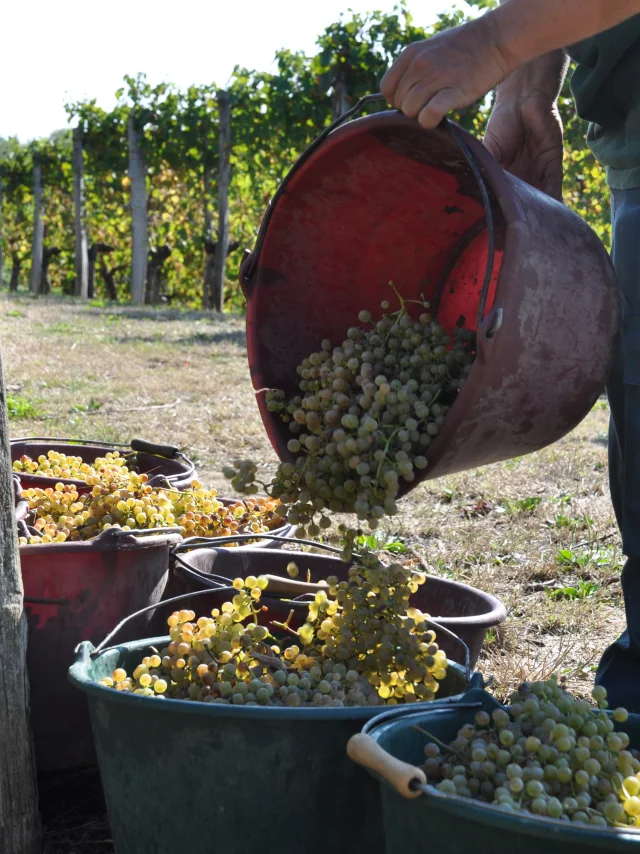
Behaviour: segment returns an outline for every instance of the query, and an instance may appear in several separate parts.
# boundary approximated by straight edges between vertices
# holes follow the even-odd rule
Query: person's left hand
[[[490,13],[463,25],[440,33],[427,40],[415,43],[406,47],[382,79],[381,89],[388,102],[411,118],[416,118],[425,129],[435,128],[449,112],[469,106],[488,93],[507,77],[512,70],[498,47],[495,29]]]

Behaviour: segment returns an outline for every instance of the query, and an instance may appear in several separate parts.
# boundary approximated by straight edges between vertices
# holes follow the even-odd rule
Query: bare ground
[[[608,492],[606,441],[608,406],[602,399],[577,429],[554,446],[532,455],[419,486],[402,503],[401,514],[386,527],[390,538],[401,540],[410,548],[406,559],[421,560],[433,573],[464,581],[499,596],[508,608],[508,622],[490,634],[479,667],[494,679],[494,688],[501,698],[520,680],[553,672],[566,675],[573,689],[584,694],[590,689],[598,657],[624,626],[619,576],[623,559]],[[243,318],[147,309],[87,307],[69,300],[20,297],[0,300],[0,339],[8,394],[13,399],[12,436],[55,436],[127,442],[135,436],[176,444],[192,456],[202,481],[230,493],[219,470],[237,455],[275,464],[276,459],[261,426],[247,369]]]

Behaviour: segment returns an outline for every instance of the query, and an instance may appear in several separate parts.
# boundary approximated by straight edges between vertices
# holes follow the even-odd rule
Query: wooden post
[[[218,180],[218,236],[213,275],[213,307],[218,312],[223,312],[225,269],[229,239],[228,199],[230,176],[231,132],[231,117],[229,93],[225,91],[219,91],[217,96],[219,111],[219,157]]]
[[[34,163],[33,173],[34,177],[34,202],[33,225],[32,252],[32,261],[30,277],[30,290],[32,294],[39,294],[41,282],[44,236],[43,197],[42,174],[42,168],[40,164]]]
[[[2,288],[4,281],[3,277],[4,265],[4,261],[2,243],[2,224],[3,202],[3,185],[0,180],[0,289]]]
[[[131,296],[133,304],[144,304],[145,296],[148,256],[148,233],[146,171],[144,157],[140,147],[140,132],[136,129],[134,112],[130,112],[128,123],[129,175],[131,183],[132,239]]]
[[[206,311],[212,309],[213,280],[214,266],[214,253],[209,252],[209,247],[214,243],[213,226],[213,220],[209,200],[209,196],[211,189],[211,169],[205,169],[203,176],[203,202],[204,224],[204,245],[205,249],[204,256],[203,286],[202,301],[202,310]]]
[[[0,851],[9,854],[40,854],[42,849],[33,746],[29,718],[29,690],[26,666],[27,622],[23,607],[23,589],[18,552],[5,391],[0,357],[0,651]]]
[[[344,72],[339,70],[333,86],[332,103],[332,121],[334,121],[344,114],[350,108],[350,104],[346,82],[344,79]]]
[[[88,245],[86,225],[86,212],[83,149],[83,136],[82,129],[79,125],[73,132],[73,155],[72,159],[73,167],[74,213],[75,237],[75,264],[76,276],[74,294],[84,299],[88,299]]]

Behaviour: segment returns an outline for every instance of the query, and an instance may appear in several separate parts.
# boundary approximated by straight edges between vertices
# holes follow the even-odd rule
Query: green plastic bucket
[[[588,827],[546,818],[530,818],[522,814],[506,812],[490,805],[483,805],[461,797],[443,794],[434,789],[413,799],[401,796],[388,781],[375,772],[370,772],[380,783],[387,854],[505,854],[510,851],[519,854],[610,854],[614,852],[640,852],[640,831]],[[412,728],[416,723],[447,744],[454,739],[460,727],[472,721],[481,706],[490,712],[499,706],[484,690],[471,690],[456,704],[417,710],[404,714],[384,713],[368,722],[363,729],[391,757],[416,766],[423,764],[425,736]],[[630,715],[627,721],[619,727],[629,734],[632,744],[640,744],[640,715]]]
[[[307,708],[242,707],[152,698],[127,694],[97,684],[119,666],[131,672],[152,645],[158,648],[168,645],[168,636],[125,644],[96,653],[91,643],[80,644],[69,674],[70,681],[87,696],[97,755],[116,854],[174,854],[178,851],[235,854],[262,852],[273,854],[381,854],[385,853],[379,787],[365,771],[347,758],[345,745],[367,720],[378,715],[381,707]],[[462,695],[469,685],[482,684],[482,677],[475,673],[468,682],[465,669],[451,663],[438,695],[449,702]]]

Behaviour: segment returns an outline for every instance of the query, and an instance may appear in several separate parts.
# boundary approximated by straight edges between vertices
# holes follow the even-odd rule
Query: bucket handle
[[[127,616],[117,624],[113,630],[104,638],[102,642],[91,651],[90,655],[93,659],[98,655],[126,624],[139,616],[163,606],[195,597],[208,594],[218,593],[222,590],[227,590],[237,592],[234,587],[225,588],[213,588],[179,595],[156,603],[145,607]]]
[[[113,630],[90,653],[91,657],[95,657],[105,649],[107,645],[127,623],[141,615],[157,608],[195,597],[225,591],[232,593],[238,592],[230,585],[226,587],[220,587],[183,594],[145,607],[129,615],[119,622]],[[465,679],[468,684],[471,679],[469,649],[465,642],[453,632],[429,618],[425,618],[424,623],[450,636],[461,644],[465,651]],[[407,710],[412,708],[407,706]]]
[[[236,591],[229,582],[227,587],[222,586],[202,591],[198,591],[180,595],[146,607],[131,614],[123,619],[91,653],[92,658],[100,653],[125,625],[137,617],[162,606],[205,594],[218,593],[222,590]],[[191,548],[195,545],[211,545],[211,538],[194,537],[186,541],[174,545],[169,554],[181,562],[178,553],[185,548]],[[162,532],[162,533],[179,531],[182,529],[169,528],[147,529],[138,529],[130,532],[120,529],[110,528],[114,536],[118,537],[134,533],[140,534]],[[294,540],[272,535],[268,535],[270,539],[280,540],[284,543],[301,543],[326,549],[333,552],[342,553],[337,548],[305,540]],[[235,535],[227,537],[213,538],[217,541],[230,542],[239,540],[256,539],[255,535]]]
[[[238,534],[219,537],[195,537],[185,538],[182,542],[175,545],[171,550],[171,556],[176,556],[179,552],[188,550],[196,546],[207,545],[213,548],[218,544],[238,542],[246,542],[252,540],[268,539],[274,541],[278,541],[287,544],[305,545],[331,552],[338,555],[342,555],[342,550],[334,546],[306,539],[284,537],[280,535],[265,533],[252,534]]]
[[[398,706],[371,719],[360,732],[351,737],[347,744],[347,754],[351,760],[380,775],[404,798],[414,799],[424,794],[437,794],[437,790],[428,785],[426,775],[423,769],[400,760],[388,753],[367,731],[368,724],[372,724],[376,727],[384,721],[420,714],[412,705],[402,707]],[[483,702],[470,700],[478,690],[470,690],[465,693],[459,702],[452,701],[429,709],[429,714],[445,714],[453,710],[479,710],[483,708]]]
[[[297,594],[295,601],[304,595],[314,593],[323,588],[323,585],[300,582],[296,579],[274,576],[264,573],[270,582],[269,598],[289,597],[292,593]],[[205,579],[219,588],[228,588],[234,579],[214,573],[204,573],[187,563],[183,557],[177,551],[171,554],[182,572],[199,580]],[[274,592],[271,585],[271,581],[277,582],[281,589]]]
[[[385,750],[369,735],[362,733],[358,733],[350,738],[347,744],[347,754],[352,761],[368,769],[377,773],[390,783],[401,796],[408,799],[414,799],[422,795],[422,787],[427,785],[427,778],[423,769],[404,762],[392,756]]]
[[[277,189],[267,208],[261,225],[253,252],[246,251],[240,270],[241,284],[247,285],[255,270],[268,226],[276,205],[292,178],[329,135],[348,120],[359,115],[367,104],[386,100],[382,93],[373,93],[360,98],[355,105],[332,122],[310,143],[291,168]],[[479,329],[485,317],[486,302],[494,268],[495,236],[494,220],[489,193],[479,165],[460,133],[458,126],[445,117],[439,126],[447,129],[461,150],[471,170],[478,185],[484,209],[488,240],[488,252],[487,265],[477,310],[477,328]],[[501,316],[487,332],[487,338],[496,333],[502,321]]]
[[[194,597],[207,594],[218,593],[222,591],[237,592],[230,583],[229,585],[184,594],[153,604],[131,614],[124,618],[90,654],[94,657],[101,652],[117,633],[130,621],[143,614],[163,606]],[[463,647],[465,655],[465,677],[467,684],[471,682],[470,655],[468,646],[461,638],[448,628],[429,618],[425,618],[424,622],[431,627],[449,636],[455,640]]]

